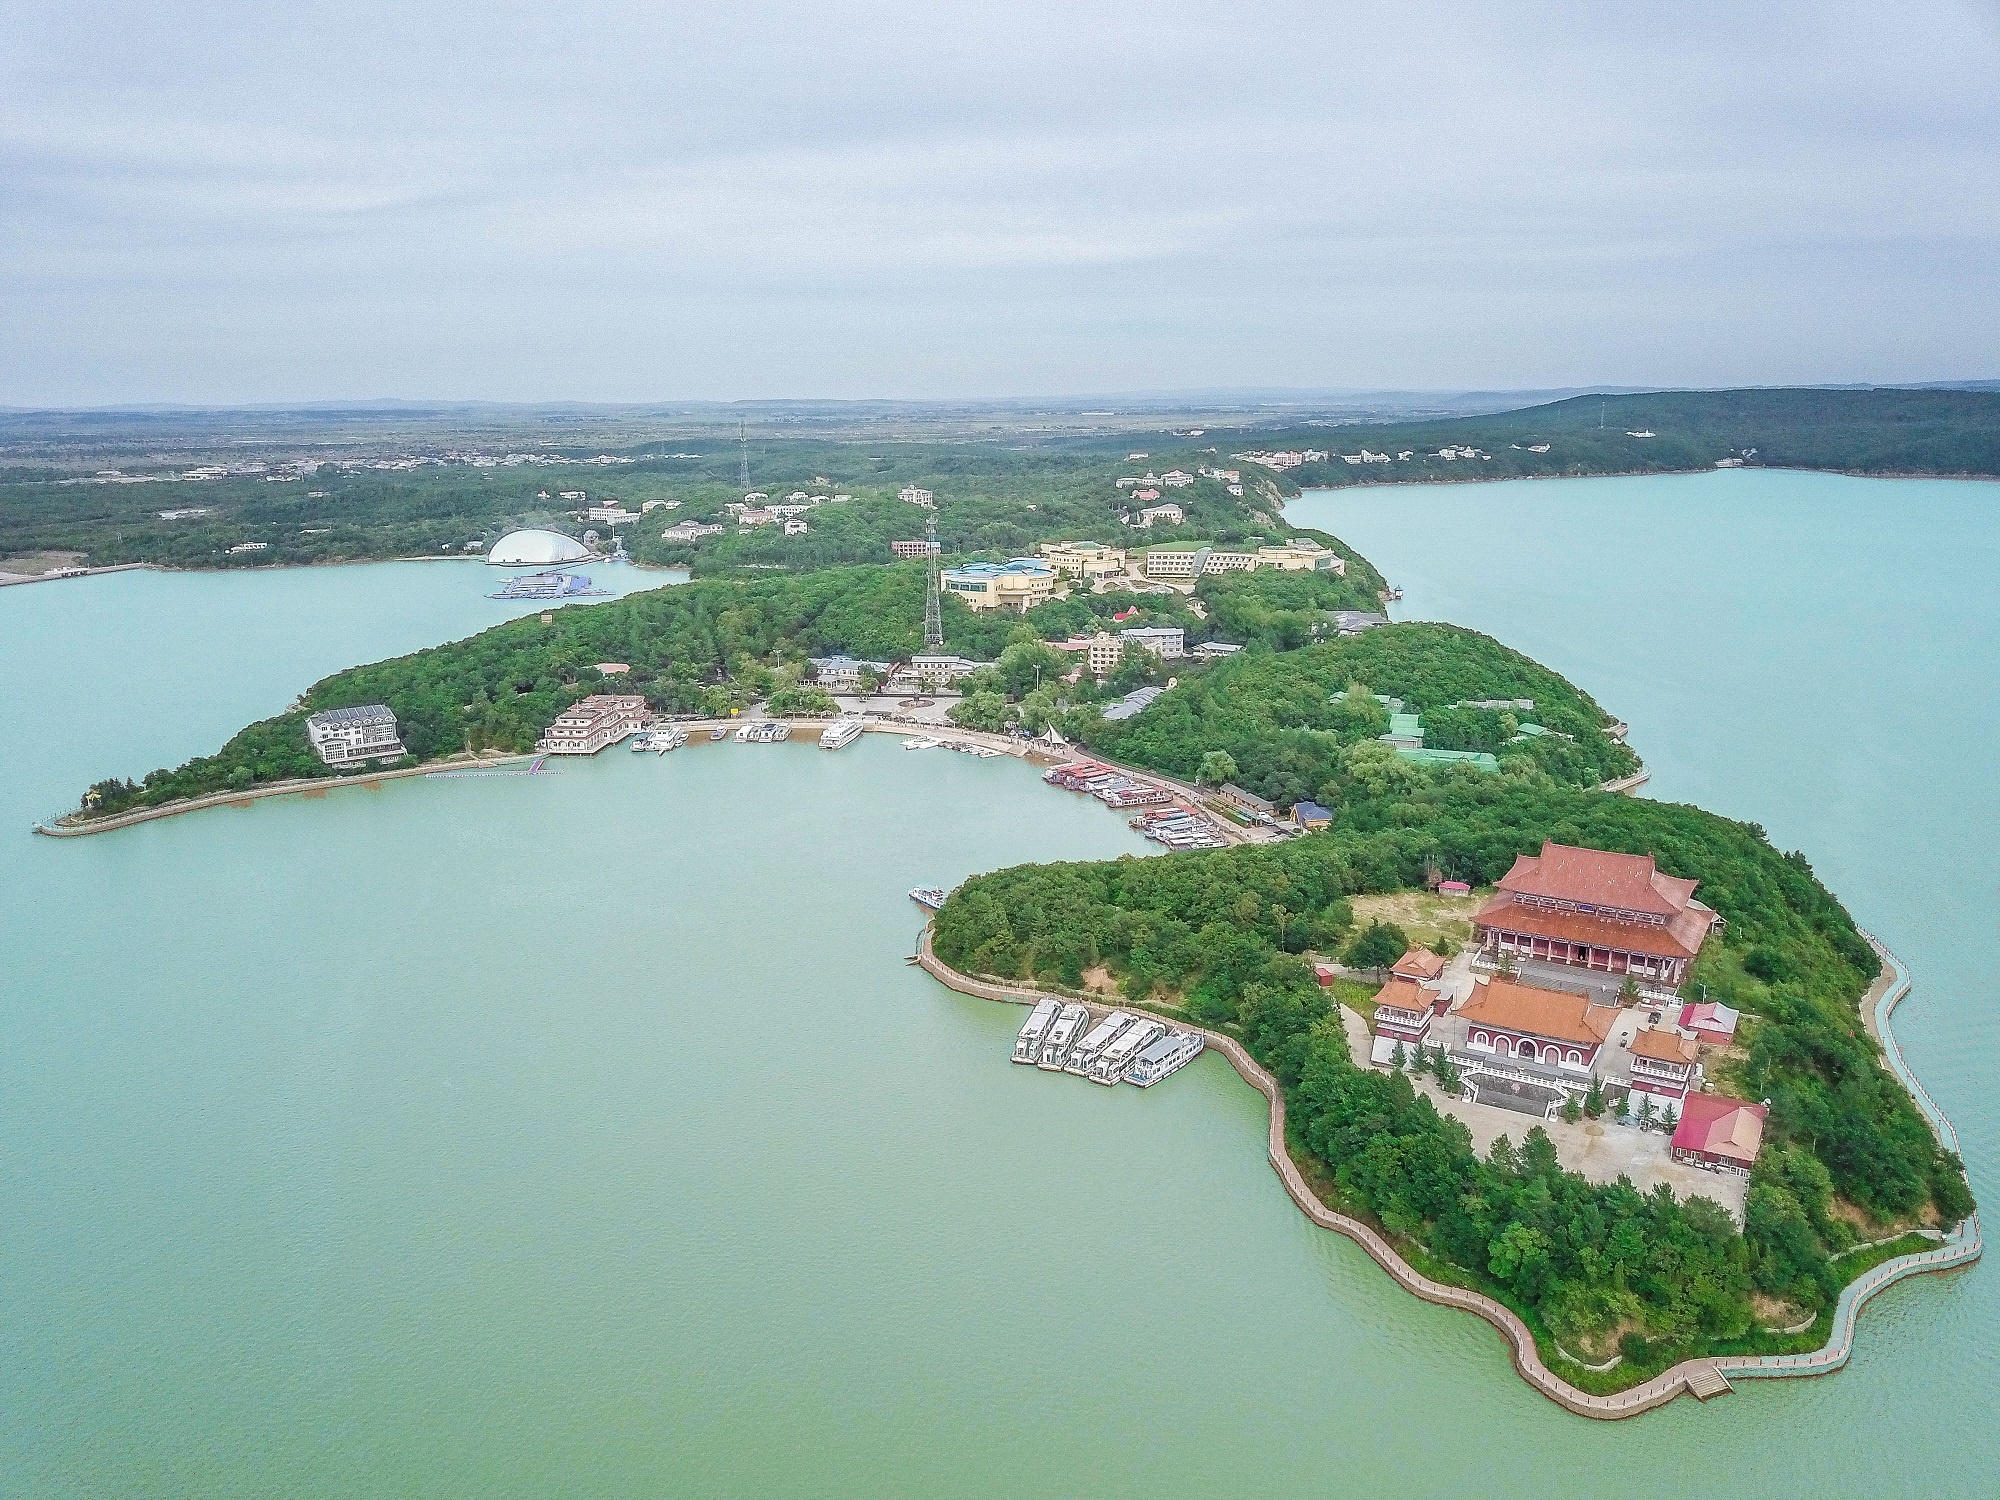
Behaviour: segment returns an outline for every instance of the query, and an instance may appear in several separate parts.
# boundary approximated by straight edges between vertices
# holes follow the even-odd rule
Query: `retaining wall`
[[[1405,1289],[1429,1302],[1471,1312],[1494,1326],[1508,1342],[1516,1371],[1540,1393],[1578,1415],[1607,1420],[1626,1418],[1661,1406],[1685,1392],[1703,1399],[1729,1391],[1728,1376],[1770,1377],[1825,1374],[1842,1367],[1849,1356],[1856,1312],[1869,1297],[1906,1276],[1968,1263],[1981,1253],[1976,1215],[1939,1249],[1883,1263],[1846,1288],[1837,1306],[1832,1337],[1824,1348],[1807,1355],[1696,1359],[1682,1362],[1643,1383],[1610,1396],[1593,1395],[1560,1378],[1543,1363],[1531,1331],[1510,1309],[1484,1294],[1434,1281],[1412,1267],[1380,1233],[1367,1224],[1327,1208],[1308,1185],[1287,1151],[1283,1094],[1276,1081],[1232,1037],[1183,1022],[1174,1024],[1202,1035],[1270,1105],[1268,1157],[1291,1199],[1314,1223],[1354,1240]],[[1030,1006],[1044,996],[1040,988],[978,979],[953,969],[935,956],[928,924],[919,938],[917,959],[928,972],[950,988],[980,998]],[[1957,1148],[1949,1124],[1922,1092],[1889,1042],[1892,1063],[1952,1150]],[[1881,1021],[1909,989],[1907,971],[1877,942],[1878,952],[1899,971],[1900,983],[1877,1006]]]

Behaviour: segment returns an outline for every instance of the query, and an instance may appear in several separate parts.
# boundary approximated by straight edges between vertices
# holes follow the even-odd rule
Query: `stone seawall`
[[[1537,1391],[1576,1414],[1603,1420],[1623,1419],[1663,1405],[1685,1392],[1703,1400],[1731,1391],[1728,1376],[1782,1376],[1827,1374],[1847,1362],[1857,1310],[1871,1295],[1910,1275],[1971,1262],[1980,1252],[1976,1215],[1939,1249],[1886,1262],[1846,1288],[1836,1310],[1833,1336],[1825,1348],[1807,1355],[1685,1360],[1640,1385],[1608,1396],[1593,1395],[1560,1378],[1543,1363],[1532,1333],[1513,1311],[1484,1294],[1434,1281],[1417,1270],[1372,1226],[1327,1208],[1303,1178],[1287,1149],[1284,1099],[1276,1080],[1229,1036],[1176,1020],[1178,1026],[1202,1035],[1270,1105],[1268,1159],[1296,1206],[1316,1224],[1354,1240],[1405,1289],[1429,1302],[1471,1312],[1494,1326],[1508,1342],[1516,1371]],[[929,924],[918,939],[917,962],[942,983],[965,995],[1030,1006],[1045,993],[1037,987],[980,979],[956,971],[934,955]],[[1890,1042],[1892,1062],[1953,1150],[1957,1148],[1948,1123],[1916,1086]],[[1909,989],[1907,972],[1877,943],[1878,950],[1899,971],[1901,982],[1877,1006],[1881,1020]]]
[[[356,785],[373,785],[388,780],[510,765],[532,758],[518,754],[501,757],[475,758],[428,762],[418,767],[359,773],[351,776],[302,778],[264,784],[182,800],[73,823],[52,820],[34,824],[33,832],[52,837],[76,837],[98,834],[151,821],[218,806],[243,806],[262,798],[329,791]]]

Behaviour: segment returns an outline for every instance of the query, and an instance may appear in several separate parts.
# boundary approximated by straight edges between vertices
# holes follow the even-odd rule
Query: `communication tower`
[[[927,584],[924,625],[924,646],[927,653],[940,653],[944,644],[941,616],[940,545],[937,535],[935,510],[927,514],[925,532],[927,564]]]
[[[747,422],[739,421],[740,462],[740,487],[745,494],[750,493],[750,475],[747,445]]]

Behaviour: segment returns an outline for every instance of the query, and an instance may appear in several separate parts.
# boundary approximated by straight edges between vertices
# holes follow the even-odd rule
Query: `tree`
[[[1516,971],[1516,958],[1514,952],[1511,948],[1501,948],[1496,963],[1496,972],[1502,976],[1512,976]]]
[[[1013,699],[1022,698],[1045,683],[1053,683],[1067,673],[1070,663],[1066,654],[1037,639],[1017,640],[1004,649],[997,660],[996,669],[1003,691]]]
[[[1628,972],[1621,983],[1619,993],[1622,1004],[1629,1006],[1637,1002],[1640,992],[1635,978]]]
[[[1205,753],[1201,758],[1195,780],[1198,786],[1203,784],[1218,785],[1233,781],[1238,773],[1238,767],[1232,756],[1226,751],[1214,750]]]
[[[1575,1124],[1581,1118],[1582,1110],[1577,1099],[1574,1095],[1566,1095],[1559,1112],[1561,1119],[1566,1123]]]
[[[1646,1092],[1642,1097],[1637,1116],[1643,1128],[1650,1128],[1655,1116],[1655,1108],[1651,1094]]]
[[[1583,1111],[1590,1119],[1601,1118],[1605,1108],[1605,1100],[1601,1082],[1594,1072],[1591,1076],[1590,1086],[1584,1097],[1582,1105]]]
[[[1378,920],[1372,922],[1351,943],[1347,951],[1347,962],[1354,967],[1382,970],[1395,963],[1409,948],[1407,937],[1398,926]]]
[[[1446,1051],[1440,1046],[1436,1065],[1438,1081],[1441,1089],[1450,1094],[1457,1093],[1461,1080],[1457,1068]]]
[[[1406,1070],[1408,1060],[1403,1043],[1399,1039],[1395,1044],[1390,1058],[1392,1070],[1399,1073]]]

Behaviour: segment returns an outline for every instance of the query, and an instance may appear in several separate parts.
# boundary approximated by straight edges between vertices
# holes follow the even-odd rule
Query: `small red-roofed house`
[[[1682,1010],[1679,1023],[1682,1028],[1693,1032],[1698,1041],[1705,1045],[1727,1047],[1733,1043],[1740,1013],[1727,1006],[1715,1003],[1687,1004]]]
[[[1636,1109],[1642,1095],[1652,1095],[1656,1107],[1669,1103],[1678,1108],[1699,1079],[1701,1070],[1697,1062],[1699,1046],[1695,1040],[1670,1030],[1647,1028],[1636,1033],[1630,1045],[1632,1060],[1631,1076],[1632,1108]]]
[[[1407,979],[1416,984],[1426,984],[1434,982],[1442,976],[1446,961],[1439,955],[1423,948],[1412,948],[1397,960],[1391,971],[1392,976]]]
[[[1392,1061],[1395,1046],[1399,1044],[1407,1050],[1426,1043],[1433,1018],[1434,993],[1406,977],[1393,977],[1376,995],[1374,1015],[1375,1039],[1370,1057],[1377,1063]]]
[[[1693,1093],[1686,1096],[1672,1141],[1672,1155],[1678,1160],[1746,1172],[1750,1169],[1759,1151],[1768,1108],[1760,1104],[1753,1104],[1719,1095]]]

